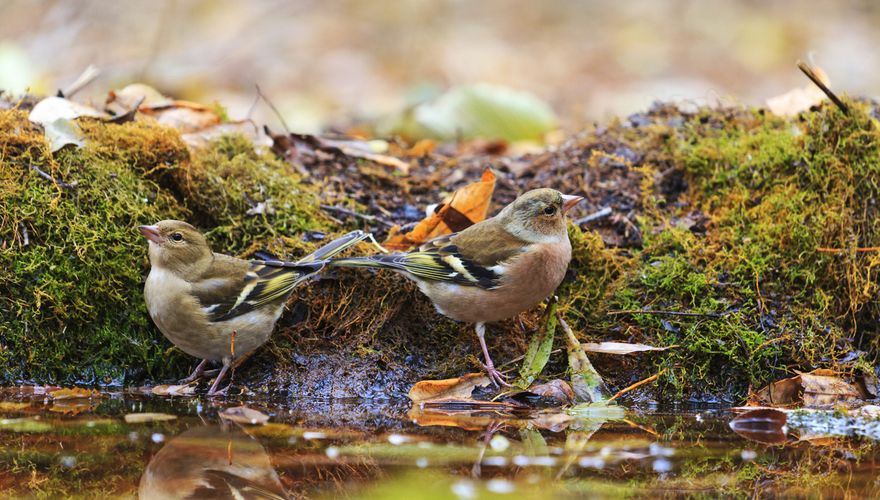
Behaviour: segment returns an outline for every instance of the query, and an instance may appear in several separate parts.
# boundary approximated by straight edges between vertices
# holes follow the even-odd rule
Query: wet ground
[[[338,401],[209,401],[197,398],[165,398],[126,393],[106,393],[101,398],[50,401],[45,395],[6,390],[0,405],[0,496],[191,498],[215,497],[374,498],[473,498],[664,497],[773,496],[870,498],[880,496],[880,445],[871,439],[821,435],[791,432],[776,444],[764,444],[736,433],[729,426],[734,413],[721,408],[672,407],[614,408],[573,415],[558,412],[511,416],[492,413],[426,412],[413,409],[408,401],[380,402]],[[222,409],[243,404],[271,416],[267,425],[244,425],[220,419]]]

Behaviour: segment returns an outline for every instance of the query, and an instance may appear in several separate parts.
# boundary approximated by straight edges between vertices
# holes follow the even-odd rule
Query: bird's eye
[[[555,214],[556,212],[556,208],[552,206],[548,206],[544,208],[543,213],[546,215],[551,216]]]
[[[183,240],[183,237],[181,233],[173,233],[171,237],[173,241],[179,242]]]

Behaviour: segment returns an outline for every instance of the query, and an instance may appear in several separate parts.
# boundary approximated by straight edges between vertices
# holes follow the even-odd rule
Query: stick
[[[832,102],[834,102],[845,115],[849,115],[849,110],[847,105],[841,101],[839,97],[835,94],[825,85],[808,64],[798,60],[797,66],[809,79],[825,93]]]
[[[368,221],[377,223],[389,228],[394,226],[393,224],[378,217],[365,214],[361,214],[343,207],[321,204],[320,207],[323,210],[339,213]]]
[[[607,217],[611,215],[613,211],[611,207],[605,207],[601,209],[588,215],[573,221],[575,225],[579,226],[586,223],[603,218]]]
[[[59,97],[69,98],[82,89],[94,81],[99,76],[101,72],[96,66],[90,64],[77,78],[75,81],[65,88],[58,91]]]
[[[612,401],[625,394],[641,386],[657,380],[661,376],[667,372],[668,368],[665,368],[658,373],[640,381],[633,384],[625,388],[618,392],[609,399],[608,402]]]
[[[818,247],[815,251],[822,253],[843,253],[849,251],[848,249],[843,249],[824,247]],[[867,252],[880,251],[880,247],[859,247],[854,249],[855,252]]]
[[[76,181],[69,183],[62,181],[56,179],[35,165],[31,165],[32,169],[38,173],[41,177],[54,183],[63,188],[70,189],[75,189],[79,183]]]
[[[291,132],[286,122],[281,114],[272,102],[263,94],[259,85],[255,85],[258,96],[263,99],[270,108],[274,113],[279,120],[287,134],[290,136]]]
[[[703,313],[679,311],[659,310],[619,310],[617,311],[608,311],[607,315],[633,315],[638,314],[661,315],[692,317],[702,317],[719,318],[731,313],[730,312],[720,313]]]

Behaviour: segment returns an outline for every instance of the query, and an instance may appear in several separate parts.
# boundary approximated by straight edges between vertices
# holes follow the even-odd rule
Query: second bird
[[[568,237],[565,213],[584,198],[566,195],[555,190],[544,188],[524,193],[495,216],[459,232],[433,239],[412,252],[330,260],[332,265],[343,267],[364,267],[393,269],[413,280],[441,314],[459,321],[474,323],[486,362],[485,369],[494,383],[509,386],[494,365],[485,342],[485,323],[511,318],[538,305],[552,294],[562,281],[571,258],[571,245]]]

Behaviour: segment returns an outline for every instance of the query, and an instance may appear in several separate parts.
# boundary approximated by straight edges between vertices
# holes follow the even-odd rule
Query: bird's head
[[[565,195],[553,189],[543,188],[529,191],[523,194],[503,209],[499,216],[504,222],[505,228],[513,234],[526,241],[537,243],[558,241],[567,236],[567,230],[565,220],[565,213],[584,198],[580,196]]]
[[[184,276],[194,272],[200,267],[209,263],[213,255],[211,249],[204,236],[193,226],[185,222],[174,220],[164,220],[152,225],[139,226],[140,233],[149,241],[149,255],[152,266],[163,268]]]

